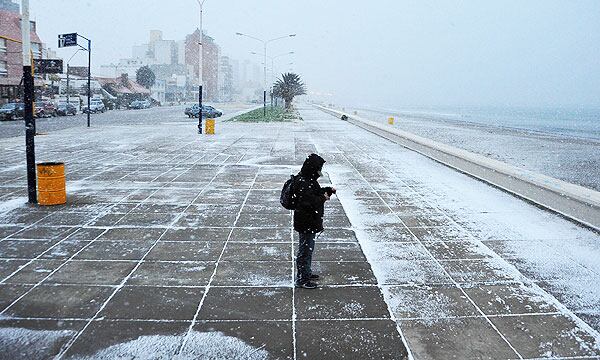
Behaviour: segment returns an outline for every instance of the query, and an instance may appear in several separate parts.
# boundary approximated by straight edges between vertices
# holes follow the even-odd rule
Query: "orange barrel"
[[[63,162],[45,162],[37,164],[38,203],[40,205],[57,205],[66,203],[66,190],[65,167]]]
[[[214,135],[215,133],[215,120],[213,119],[206,119],[205,126],[205,133],[207,134]]]

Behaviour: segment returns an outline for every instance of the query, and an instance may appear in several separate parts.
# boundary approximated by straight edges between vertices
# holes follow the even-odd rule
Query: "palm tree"
[[[294,97],[297,96],[306,94],[306,89],[304,83],[301,81],[300,76],[294,73],[283,73],[281,79],[279,79],[275,82],[273,91],[274,95],[283,98],[285,102],[285,108],[287,109],[291,108]]]

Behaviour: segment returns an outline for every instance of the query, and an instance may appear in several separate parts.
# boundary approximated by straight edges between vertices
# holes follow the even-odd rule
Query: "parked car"
[[[52,117],[56,117],[57,115],[57,109],[55,105],[51,102],[47,101],[38,101],[40,102],[35,102],[35,106],[34,107],[35,111],[34,116],[38,118]]]
[[[107,110],[102,100],[96,99],[92,99],[90,103],[90,108],[89,110],[86,104],[82,108],[82,112],[85,113],[89,113],[87,112],[94,113],[99,113],[97,112],[103,113]]]
[[[0,107],[0,120],[12,120],[22,118],[24,114],[24,103],[8,103]]]
[[[134,101],[129,104],[128,108],[131,109],[145,109],[150,108],[152,104],[151,103],[149,100],[145,100],[141,101]]]
[[[60,116],[76,115],[77,114],[77,110],[75,106],[70,104],[59,104],[58,108],[57,109],[57,114]]]
[[[218,110],[211,106],[207,105],[203,105],[202,108],[202,114],[203,118],[213,118],[222,116],[222,111]],[[199,104],[195,104],[191,107],[186,108],[184,112],[188,117],[193,118],[197,118],[199,114]]]

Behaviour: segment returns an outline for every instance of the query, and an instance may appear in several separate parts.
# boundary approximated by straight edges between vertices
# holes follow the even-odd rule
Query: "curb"
[[[510,193],[600,232],[600,192],[544,175],[510,165],[506,163],[464,150],[437,142],[420,136],[350,114],[318,105],[313,105],[317,108],[340,119],[344,116],[346,121],[419,153],[436,161],[490,184]]]

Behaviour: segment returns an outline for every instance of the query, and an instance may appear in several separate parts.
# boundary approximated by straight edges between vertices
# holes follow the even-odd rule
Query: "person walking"
[[[296,281],[296,287],[311,289],[319,287],[314,281],[319,280],[319,275],[312,273],[311,267],[312,257],[315,245],[315,240],[316,234],[324,230],[323,226],[324,204],[336,192],[335,188],[329,187],[321,187],[317,180],[322,174],[322,170],[325,160],[317,154],[311,154],[307,158],[294,182],[294,194],[296,198],[296,206],[293,217],[294,230],[298,232],[299,236],[299,244],[296,259],[296,266],[297,270]]]

